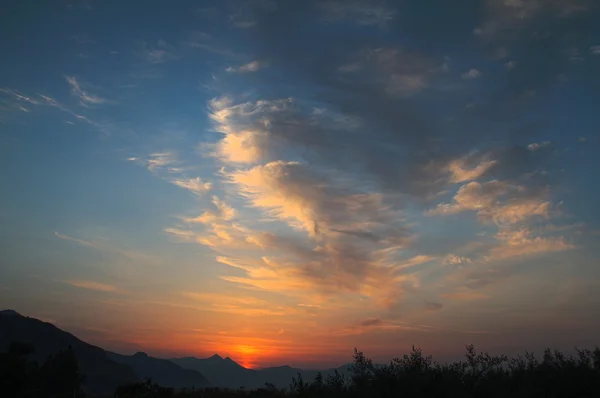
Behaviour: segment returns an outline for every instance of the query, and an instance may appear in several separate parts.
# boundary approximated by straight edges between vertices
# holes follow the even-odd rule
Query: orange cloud
[[[575,248],[575,246],[567,242],[562,237],[556,238],[533,236],[533,232],[527,228],[523,228],[518,230],[506,230],[500,231],[497,235],[497,239],[501,241],[501,245],[493,248],[485,259],[489,261],[506,259],[514,257],[526,256],[570,250]]]
[[[114,286],[106,284],[96,282],[92,281],[76,280],[70,280],[64,282],[75,287],[91,290],[103,292],[118,292],[120,289]]]
[[[495,160],[484,160],[477,164],[473,167],[469,167],[466,159],[457,159],[452,161],[446,166],[451,175],[451,182],[458,183],[477,180],[481,176],[497,163]]]

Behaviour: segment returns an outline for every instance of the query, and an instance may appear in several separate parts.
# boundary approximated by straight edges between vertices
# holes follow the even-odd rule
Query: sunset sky
[[[317,367],[349,363],[355,346],[377,361],[386,361],[409,350],[414,343],[440,359],[460,357],[466,344],[508,354],[526,349],[594,347],[600,334],[600,2],[593,0],[254,0],[192,1],[8,0],[0,16],[0,306],[53,323],[88,342],[122,353],[141,351],[157,356],[228,356],[248,367],[287,365]]]

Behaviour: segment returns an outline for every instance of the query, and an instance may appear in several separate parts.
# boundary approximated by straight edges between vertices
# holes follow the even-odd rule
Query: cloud
[[[387,24],[395,18],[396,11],[388,6],[386,1],[360,0],[347,0],[343,1],[337,0],[326,0],[318,3],[324,15],[325,20],[330,22],[339,21],[349,21],[360,25],[373,26],[382,26]]]
[[[236,68],[230,66],[225,70],[228,72],[246,73],[251,72],[256,72],[265,67],[265,63],[256,60],[240,66]]]
[[[534,217],[547,220],[552,210],[543,193],[517,182],[527,169],[526,157],[516,150],[502,148],[474,151],[451,147],[455,139],[447,140],[417,123],[407,123],[415,114],[401,111],[428,83],[412,87],[392,84],[404,75],[419,74],[426,83],[435,72],[417,66],[429,65],[427,58],[409,51],[382,47],[365,51],[344,62],[331,62],[336,75],[340,76],[339,66],[355,64],[352,69],[342,71],[345,78],[361,80],[371,87],[370,95],[349,85],[336,86],[332,81],[316,81],[346,100],[307,101],[295,98],[285,98],[237,101],[234,95],[219,96],[210,101],[208,110],[215,128],[222,136],[207,153],[223,165],[221,175],[232,189],[241,196],[247,206],[265,216],[258,224],[269,223],[290,228],[290,236],[276,238],[270,233],[246,227],[243,213],[234,225],[208,211],[192,222],[207,225],[209,233],[200,242],[218,252],[232,255],[228,265],[243,270],[247,275],[223,277],[230,282],[251,288],[301,295],[311,292],[328,296],[352,292],[364,295],[380,306],[391,307],[407,293],[420,289],[420,274],[436,256],[427,254],[406,255],[415,238],[402,211],[406,201],[414,198],[425,201],[438,197],[451,184],[466,183],[456,191],[453,203],[439,205],[431,214],[444,214],[474,211],[481,222],[510,225],[526,222]],[[382,72],[377,80],[364,79],[369,69]],[[475,261],[468,257],[455,256],[444,261]],[[465,135],[457,141],[470,142]],[[494,175],[507,180],[490,180]],[[375,100],[383,107],[371,107]]]
[[[163,40],[158,40],[155,44],[151,44],[147,42],[141,42],[141,49],[136,53],[140,58],[149,64],[153,65],[165,63],[169,61],[175,60],[179,58],[179,56],[175,47],[167,42]]]
[[[0,93],[9,98],[9,100],[2,100],[0,97],[0,118],[8,111],[8,113],[12,113],[12,111],[30,113],[33,106],[34,107],[44,107],[55,108],[68,114],[72,117],[93,126],[102,132],[106,134],[110,133],[110,128],[74,111],[50,96],[39,93],[33,96],[23,94],[17,90],[6,88],[0,88]],[[26,109],[25,105],[32,107]]]
[[[194,231],[185,230],[177,228],[165,228],[164,231],[165,232],[171,235],[177,240],[181,242],[190,242],[195,241],[197,235]]]
[[[156,172],[165,168],[168,170],[173,168],[168,168],[179,163],[179,160],[174,152],[156,152],[148,155],[146,161],[147,168],[152,172]]]
[[[380,318],[368,318],[361,321],[356,324],[336,331],[332,331],[333,334],[338,335],[360,335],[369,333],[391,331],[411,331],[428,332],[432,331],[432,327],[425,325],[412,325],[406,322],[397,321]]]
[[[436,176],[427,165],[431,160],[424,152],[408,151],[413,140],[420,140],[411,132],[406,138],[406,150],[400,150],[400,142],[388,142],[394,135],[383,126],[376,124],[383,119],[372,115],[374,125],[370,126],[370,131],[377,131],[378,139],[373,139],[361,129],[363,124],[360,116],[354,116],[326,108],[318,108],[292,98],[252,101],[236,104],[232,97],[224,96],[212,100],[209,105],[211,119],[215,124],[215,130],[225,135],[213,147],[212,155],[225,162],[235,164],[254,164],[277,159],[277,153],[291,151],[311,162],[330,163],[335,159],[335,164],[325,165],[337,169],[353,170],[358,169],[365,173],[363,181],[374,180],[397,189],[401,186],[412,194],[436,189],[422,180],[439,178],[440,171],[436,169]],[[413,116],[404,118],[398,114],[400,127]],[[396,90],[392,83],[387,90]],[[390,170],[402,170],[398,174]]]
[[[95,242],[88,241],[71,237],[66,235],[61,234],[58,232],[54,232],[54,235],[59,238],[65,240],[71,241],[87,247],[92,247],[97,248],[101,246],[99,243]]]
[[[441,203],[434,209],[430,210],[429,214],[453,214],[465,211],[475,211],[481,221],[492,221],[498,225],[515,224],[535,216],[549,219],[550,205],[549,201],[527,196],[527,187],[496,180],[492,180],[484,183],[470,182],[460,187],[454,197],[454,203]]]
[[[175,185],[188,190],[192,192],[197,195],[203,195],[210,191],[213,187],[212,183],[203,181],[198,177],[194,178],[184,179],[177,179],[170,181]]]
[[[278,6],[277,2],[273,0],[247,0],[235,3],[234,4],[233,11],[229,16],[229,24],[233,27],[239,29],[249,29],[254,27],[260,22],[258,22],[265,13],[271,13],[277,10]]]
[[[527,146],[527,148],[531,151],[535,151],[539,150],[539,149],[547,146],[551,144],[550,143],[549,141],[544,141],[540,143],[532,143]]]
[[[70,85],[72,94],[80,99],[81,104],[86,105],[97,105],[106,103],[107,101],[106,99],[96,95],[90,93],[86,91],[82,88],[82,83],[78,81],[75,77],[69,76],[65,76],[66,81]]]
[[[592,45],[594,46],[590,46],[590,53],[594,55],[600,55],[600,45]]]
[[[213,293],[182,292],[181,295],[187,299],[203,304],[202,309],[223,313],[250,316],[286,316],[293,315],[304,314],[307,312],[293,306],[277,305],[251,296],[231,294]]]
[[[236,212],[217,197],[212,198],[215,209],[208,209],[198,217],[187,217],[182,220],[189,224],[203,224],[207,229],[193,238],[186,233],[185,238],[208,246],[221,253],[243,249],[244,257],[217,256],[217,261],[246,272],[244,277],[225,276],[226,281],[263,290],[283,292],[302,296],[312,291],[322,295],[331,295],[343,291],[362,292],[381,305],[388,305],[402,295],[402,291],[418,285],[416,271],[408,270],[435,259],[427,254],[399,259],[397,251],[410,242],[410,235],[403,224],[403,217],[383,203],[380,194],[353,192],[351,187],[338,186],[331,178],[303,164],[291,162],[272,162],[244,170],[236,170],[225,174],[226,178],[252,207],[259,209],[274,221],[283,222],[303,235],[284,237],[247,228],[235,222]],[[251,252],[269,251],[269,256]],[[176,230],[175,235],[184,235]]]
[[[572,17],[587,10],[590,2],[586,0],[526,0],[486,0],[485,5],[487,13],[487,18],[483,25],[477,29],[477,33],[485,38],[494,37],[503,34],[512,34],[528,27],[532,21],[543,16],[547,18],[567,18]]]
[[[248,103],[233,105],[230,97],[222,97],[211,100],[209,105],[211,112],[210,117],[214,121],[217,130],[225,135],[216,146],[214,154],[222,160],[234,163],[256,163],[263,157],[268,150],[268,145],[266,125],[262,130],[259,125],[250,127],[244,119],[259,115],[268,109],[269,113],[281,111],[290,103],[292,99],[276,101],[258,101],[254,103]]]
[[[198,49],[210,52],[216,54],[231,57],[235,57],[236,55],[228,46],[212,36],[204,32],[193,32],[188,40],[183,44],[192,49]]]
[[[451,182],[458,183],[476,180],[486,173],[490,168],[494,166],[497,162],[493,160],[482,160],[477,164],[473,165],[469,165],[469,158],[454,159],[447,165],[447,169],[451,174]]]
[[[481,77],[481,72],[478,70],[474,68],[473,68],[468,71],[462,74],[462,79],[466,80],[470,80],[477,79]]]
[[[114,286],[106,284],[96,282],[92,281],[76,280],[70,280],[64,282],[75,287],[90,290],[109,293],[115,293],[120,291],[120,289]]]
[[[453,300],[478,300],[487,298],[488,296],[480,292],[474,291],[464,287],[456,289],[452,292],[448,293],[442,295],[442,297]]]
[[[451,253],[447,255],[444,259],[442,263],[444,265],[453,265],[468,264],[472,262],[470,258],[462,256],[460,256]]]
[[[309,302],[310,297],[350,297],[347,302],[363,301],[382,308],[416,305],[423,311],[423,297],[428,297],[433,279],[475,267],[497,247],[508,244],[496,232],[546,224],[560,214],[551,201],[556,175],[542,172],[552,166],[552,151],[544,147],[533,150],[523,143],[543,143],[544,124],[530,117],[531,98],[522,97],[524,92],[537,92],[542,86],[530,67],[537,62],[525,49],[501,37],[502,20],[493,36],[485,23],[504,19],[490,13],[488,1],[479,34],[487,57],[485,72],[485,87],[479,85],[468,90],[448,74],[444,64],[455,70],[465,63],[422,45],[440,40],[439,32],[429,30],[413,40],[392,42],[394,37],[402,37],[408,25],[388,23],[404,15],[390,8],[390,2],[326,1],[314,2],[316,8],[293,2],[281,3],[266,12],[231,12],[230,24],[245,21],[244,50],[253,58],[238,56],[216,66],[219,70],[230,64],[230,73],[222,73],[207,87],[218,95],[207,104],[215,139],[203,145],[205,158],[215,163],[224,191],[202,212],[181,217],[177,233],[214,251],[225,281],[247,289],[275,292]],[[537,10],[497,3],[521,29],[517,11],[528,21],[538,17]],[[268,60],[275,73],[243,73],[242,59]],[[198,33],[193,46],[225,55],[215,37]],[[480,60],[468,60],[465,78],[481,78],[482,71],[467,67],[481,64]],[[451,214],[455,216],[417,218],[437,203],[431,214]],[[363,25],[357,29],[332,29],[333,24]],[[443,4],[440,15],[457,11],[449,4]],[[441,243],[435,233],[451,227]],[[560,239],[539,233],[528,239]],[[403,298],[412,294],[420,299],[405,304]],[[473,250],[463,249],[469,243],[482,244]],[[465,113],[464,103],[478,103]],[[318,22],[307,32],[306,21]],[[452,44],[453,37],[444,37],[443,43]],[[250,63],[247,72],[258,69]],[[528,40],[542,40],[532,34]]]
[[[443,304],[435,302],[428,302],[428,301],[424,303],[425,309],[428,311],[438,311],[442,309],[443,308]]]
[[[241,194],[248,199],[252,206],[262,209],[275,219],[286,221],[292,227],[306,231],[311,236],[333,233],[348,234],[348,231],[371,233],[370,237],[380,236],[391,241],[401,242],[405,236],[405,231],[400,225],[392,226],[394,218],[386,218],[391,215],[401,222],[401,215],[395,214],[383,201],[382,194],[353,192],[351,187],[336,186],[332,176],[322,173],[306,165],[296,162],[275,161],[246,170],[235,171],[228,175],[230,181],[238,186]]]
[[[15,90],[7,88],[0,88],[0,92],[13,98],[17,100],[18,101],[24,102],[33,105],[42,105],[42,102],[38,99],[27,96]]]
[[[438,72],[438,68],[426,57],[420,54],[408,51],[402,48],[386,47],[377,47],[375,48],[367,48],[359,52],[352,62],[338,67],[338,71],[344,73],[361,71],[369,77],[373,76],[376,84],[380,84],[386,93],[393,96],[409,96],[417,94],[427,88],[430,79]]]
[[[192,224],[198,223],[205,224],[212,224],[219,221],[231,221],[236,217],[237,213],[236,209],[235,209],[216,196],[213,196],[212,201],[215,209],[206,209],[203,214],[197,217],[183,217],[184,222]]]
[[[535,236],[533,231],[528,228],[523,228],[516,230],[502,230],[497,234],[497,238],[502,244],[492,249],[486,259],[487,261],[503,260],[515,257],[522,257],[543,254],[558,252],[574,249],[575,245],[568,243],[563,237],[549,237]]]
[[[148,264],[156,264],[158,259],[153,256],[140,251],[124,249],[114,246],[104,239],[100,240],[92,240],[90,241],[65,235],[58,232],[54,232],[55,236],[60,239],[70,241],[78,244],[82,246],[91,248],[124,257],[132,261]]]

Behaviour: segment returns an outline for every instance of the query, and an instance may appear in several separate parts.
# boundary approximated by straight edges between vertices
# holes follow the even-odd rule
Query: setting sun
[[[247,368],[252,368],[256,366],[257,355],[258,357],[261,351],[257,348],[252,346],[244,345],[240,345],[232,348],[232,352],[234,353],[236,362],[240,363],[243,366]]]

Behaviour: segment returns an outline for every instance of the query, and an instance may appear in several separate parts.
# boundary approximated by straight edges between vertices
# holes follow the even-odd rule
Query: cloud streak
[[[81,104],[86,105],[98,105],[106,103],[107,101],[106,99],[96,95],[90,93],[82,88],[82,84],[76,78],[72,76],[66,76],[65,78],[71,89],[73,95],[79,98]]]
[[[78,280],[70,280],[65,282],[67,284],[71,286],[83,289],[101,292],[106,293],[117,293],[121,290],[115,286],[101,283],[92,281]]]

